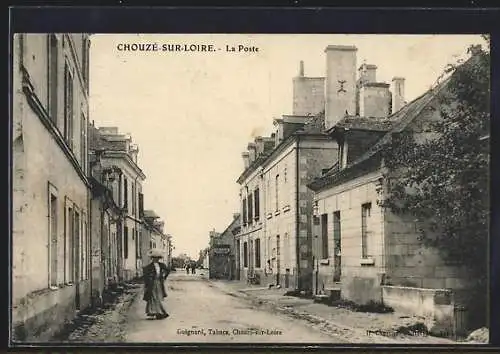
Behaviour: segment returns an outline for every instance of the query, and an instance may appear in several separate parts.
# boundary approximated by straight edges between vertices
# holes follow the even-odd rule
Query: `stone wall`
[[[464,314],[456,310],[454,295],[452,291],[445,289],[433,289],[393,286],[382,286],[382,297],[384,304],[389,306],[401,313],[405,313],[415,315],[422,317],[427,328],[432,334],[448,337],[460,336],[465,334],[467,330],[466,318],[462,316]]]
[[[380,286],[385,269],[384,246],[384,229],[383,225],[384,217],[382,210],[377,204],[377,187],[381,172],[373,172],[330,189],[320,192],[317,196],[319,214],[328,214],[328,247],[329,253],[328,258],[320,261],[319,270],[323,278],[333,277],[336,258],[333,252],[334,248],[333,237],[333,213],[339,210],[341,229],[341,289],[343,298],[360,303],[381,300],[381,290]],[[371,203],[371,209],[370,216],[367,221],[367,257],[363,259],[362,252],[361,229],[361,208],[364,203]],[[331,280],[324,282],[325,289],[330,286]],[[319,289],[324,285],[320,283]]]
[[[314,276],[313,250],[317,248],[315,236],[313,233],[313,212],[314,192],[307,187],[310,182],[322,173],[322,170],[331,167],[338,159],[338,147],[336,142],[328,140],[314,140],[312,137],[307,140],[299,142],[299,237],[299,252],[300,261],[299,284],[304,284],[300,290],[311,290],[315,287],[313,283],[315,280]]]

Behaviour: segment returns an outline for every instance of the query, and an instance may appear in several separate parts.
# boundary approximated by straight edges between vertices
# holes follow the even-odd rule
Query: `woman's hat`
[[[149,256],[153,258],[162,258],[163,256],[163,255],[161,251],[157,249],[151,249],[148,253]]]

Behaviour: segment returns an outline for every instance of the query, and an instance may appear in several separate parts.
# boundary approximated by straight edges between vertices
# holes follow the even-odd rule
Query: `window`
[[[240,261],[241,253],[241,249],[240,240],[237,240],[236,245],[237,252],[238,258],[238,262]]]
[[[64,137],[70,149],[73,149],[73,113],[74,115],[73,109],[74,105],[73,98],[73,78],[68,63],[65,63],[64,72],[64,133]]]
[[[248,267],[248,243],[246,242],[244,242],[243,249],[244,265],[245,268]]]
[[[247,202],[246,198],[243,198],[242,204],[243,212],[242,210],[243,218],[243,225],[246,226],[247,222]]]
[[[80,265],[79,267],[80,271],[80,275],[79,279],[84,281],[86,274],[86,243],[86,236],[85,223],[83,214],[82,213],[81,226],[81,240],[80,245],[81,243],[80,250]]]
[[[124,259],[128,259],[128,228],[126,225],[124,228]]]
[[[74,217],[75,215],[74,222],[74,238],[73,245],[75,246],[73,249],[73,273],[74,271],[73,277],[74,281],[80,279],[80,255],[81,249],[80,230],[81,226],[80,221],[80,214],[75,210]]]
[[[276,237],[276,265],[277,271],[279,274],[280,268],[280,237],[278,234]]]
[[[255,216],[255,220],[259,220],[260,216],[260,192],[258,187],[254,192],[254,202]]]
[[[275,210],[278,211],[279,209],[279,175],[276,175],[275,180]]]
[[[87,121],[85,116],[83,112],[82,111],[80,123],[81,124],[80,129],[81,134],[80,147],[80,160],[81,166],[85,174],[87,170],[86,166],[87,154]]]
[[[49,198],[48,202],[49,216],[49,278],[49,287],[53,286],[57,286],[58,282],[58,258],[58,245],[57,214],[57,198],[55,189],[49,184]]]
[[[68,201],[68,206],[67,208],[65,222],[66,222],[65,233],[65,283],[72,283],[74,280],[74,249],[75,227],[74,219],[75,217],[75,211],[74,207],[72,203]]]
[[[368,229],[368,225],[369,219],[371,215],[371,203],[367,203],[362,205],[362,221],[361,219],[362,225],[361,241],[362,247],[362,257],[367,259],[368,255],[368,236],[370,232]]]
[[[333,213],[333,233],[334,245],[335,255],[338,255],[341,251],[341,226],[340,215],[340,211],[337,211]]]
[[[48,110],[50,118],[53,123],[57,125],[58,101],[58,94],[57,90],[58,86],[58,40],[55,34],[49,34],[48,37]]]
[[[142,259],[142,230],[138,232],[138,237],[137,237],[139,241],[138,242],[139,247],[138,248],[138,254],[137,258]]]
[[[140,257],[140,243],[138,230],[135,230],[135,240],[136,258],[139,259]]]
[[[90,43],[89,39],[85,37],[85,35],[83,35],[84,37],[82,43],[82,72],[83,76],[86,86],[87,91],[88,91],[89,85],[89,51]]]
[[[132,184],[131,182],[131,198],[132,206],[131,211],[132,209],[132,214],[135,218],[136,214],[136,200],[135,195],[136,191],[135,184]]]
[[[322,214],[321,217],[321,237],[321,253],[322,259],[326,259],[329,257],[328,248],[328,215],[326,214]]]
[[[126,209],[128,209],[128,181],[126,177],[124,177],[124,203],[123,207]]]
[[[261,254],[260,239],[256,239],[255,242],[255,266],[256,268],[260,268],[261,266]]]
[[[144,200],[142,192],[141,194],[140,192],[138,196],[139,198],[139,217],[142,218],[144,217]]]
[[[252,224],[253,220],[253,195],[250,193],[248,196],[248,223],[251,224]]]

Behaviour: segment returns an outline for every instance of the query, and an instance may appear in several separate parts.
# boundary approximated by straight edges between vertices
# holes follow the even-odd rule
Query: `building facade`
[[[14,337],[19,340],[31,340],[30,335],[45,339],[74,317],[76,312],[90,304],[90,254],[88,189],[90,185],[87,177],[88,163],[87,158],[88,84],[89,36],[85,34],[16,34],[13,41],[13,95],[12,99],[13,115],[12,140],[13,145],[12,208],[13,212],[12,235],[12,309]]]
[[[218,279],[235,280],[237,279],[236,256],[236,243],[235,236],[239,233],[241,226],[241,217],[239,213],[233,215],[233,219],[226,229],[221,233],[210,232],[210,241],[208,254],[209,276],[210,279]]]
[[[128,134],[120,134],[117,127],[101,127],[98,129],[101,139],[105,141],[107,146],[101,157],[103,168],[112,168],[118,171],[115,182],[112,185],[113,191],[118,197],[118,205],[123,211],[123,218],[121,218],[117,227],[116,241],[122,261],[119,265],[121,279],[128,280],[142,275],[142,266],[143,268],[141,247],[142,229],[143,221],[140,210],[143,206],[143,201],[142,184],[146,177],[144,173],[138,165],[137,160],[139,149],[137,146],[132,144],[132,139]]]
[[[164,233],[164,222],[160,220],[160,217],[152,210],[144,210],[144,224],[142,245],[141,249],[143,262],[143,266],[149,264],[152,260],[148,253],[149,249],[155,249],[160,251],[162,255],[162,260],[166,265],[171,265],[172,261],[172,243],[171,236]]]
[[[441,250],[424,245],[420,240],[419,225],[411,215],[397,215],[379,205],[379,201],[384,199],[387,192],[386,170],[380,153],[385,143],[401,132],[410,133],[417,142],[433,137],[432,124],[440,119],[442,104],[437,98],[439,94],[446,93],[449,78],[408,104],[402,106],[384,119],[376,119],[369,117],[344,117],[329,132],[341,145],[339,163],[308,185],[315,193],[315,216],[317,220],[316,234],[320,236],[322,247],[316,248],[316,255],[319,260],[317,286],[317,293],[326,293],[336,281],[341,298],[363,304],[374,302],[382,303],[402,312],[418,315],[424,318],[426,326],[434,333],[449,335],[459,334],[467,328],[467,319],[457,309],[457,305],[469,303],[468,294],[471,284],[467,270],[461,265],[445,263]]]
[[[271,142],[268,147],[259,147],[259,138],[255,144],[257,153],[252,153],[253,144],[249,144],[249,151],[243,154],[246,168],[238,180],[241,187],[242,227],[236,241],[239,257],[238,262],[242,281],[257,278],[259,283],[264,285],[273,284],[288,288],[295,288],[310,291],[312,270],[312,230],[310,225],[313,195],[307,186],[313,177],[332,164],[337,157],[337,143],[321,132],[324,116],[320,114],[315,116],[285,116],[274,121],[276,129],[271,139],[263,140]]]

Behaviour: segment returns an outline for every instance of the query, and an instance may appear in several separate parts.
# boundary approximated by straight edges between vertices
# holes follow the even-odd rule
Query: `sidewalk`
[[[406,328],[423,321],[416,316],[408,316],[397,313],[389,313],[385,314],[377,313],[356,312],[348,309],[335,307],[313,302],[313,299],[306,299],[289,296],[284,296],[286,289],[270,289],[257,286],[250,286],[242,282],[236,281],[212,280],[206,279],[211,285],[231,295],[246,298],[259,306],[265,306],[272,310],[307,321],[319,329],[324,331],[343,335],[354,343],[383,343],[406,344],[457,344],[459,343],[450,339],[429,336],[419,332],[414,335],[401,333],[400,327]]]

